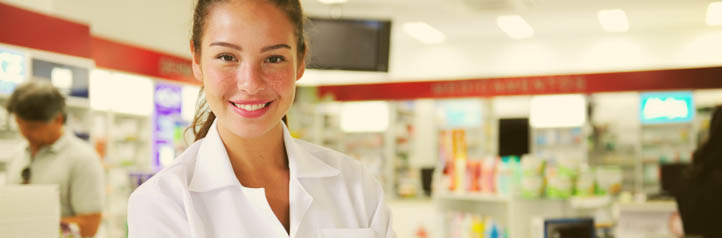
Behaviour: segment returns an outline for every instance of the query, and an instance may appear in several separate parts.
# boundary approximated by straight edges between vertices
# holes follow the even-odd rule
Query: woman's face
[[[305,69],[303,60],[297,53],[296,37],[294,33],[294,28],[285,13],[266,1],[246,0],[215,4],[209,10],[203,35],[201,39],[201,54],[194,54],[193,69],[195,77],[203,80],[205,96],[209,106],[217,117],[219,129],[229,131],[243,138],[252,138],[262,136],[279,124],[282,117],[286,114],[294,100],[295,92],[295,81],[301,77]]]

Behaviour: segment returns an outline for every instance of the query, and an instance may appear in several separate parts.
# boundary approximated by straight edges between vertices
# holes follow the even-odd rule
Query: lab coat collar
[[[228,186],[240,186],[232,168],[227,152],[216,128],[216,121],[214,121],[210,127],[206,135],[202,141],[196,156],[195,167],[190,183],[189,187],[190,191],[205,192],[215,189]]]
[[[309,177],[332,177],[340,174],[339,170],[329,165],[320,159],[310,153],[299,145],[291,135],[288,129],[284,123],[282,123],[284,132],[283,132],[286,151],[289,161],[289,167],[292,176],[300,178]]]
[[[189,190],[199,192],[205,192],[224,187],[231,186],[241,186],[236,177],[233,170],[226,150],[217,130],[216,121],[214,121],[202,142],[196,156],[195,168],[190,183]],[[330,177],[340,174],[339,170],[330,166],[318,158],[312,155],[298,145],[294,138],[292,138],[285,124],[282,123],[283,127],[283,136],[289,163],[290,176],[298,178],[307,177]]]

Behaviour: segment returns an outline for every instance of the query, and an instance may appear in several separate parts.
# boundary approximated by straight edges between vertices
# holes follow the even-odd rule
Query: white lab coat
[[[290,235],[272,211],[266,199],[264,189],[243,187],[238,181],[233,171],[226,151],[214,123],[205,138],[194,143],[169,166],[158,173],[134,191],[128,204],[128,220],[129,238],[212,237],[257,238],[278,238],[282,237],[299,238],[396,238],[391,226],[389,210],[385,204],[382,188],[358,161],[334,151],[299,140],[293,139],[284,124],[284,137],[290,173],[289,186],[290,218]]]

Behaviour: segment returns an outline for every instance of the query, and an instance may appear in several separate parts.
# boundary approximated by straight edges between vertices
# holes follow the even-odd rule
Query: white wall
[[[722,65],[722,27],[707,27],[695,29],[648,32],[635,32],[616,34],[605,34],[578,36],[572,34],[554,37],[537,37],[526,40],[489,39],[488,41],[468,42],[462,41],[444,45],[423,47],[418,47],[416,42],[393,42],[390,79],[455,79],[469,77],[481,77],[535,75],[588,72],[605,72],[684,67],[717,66]]]
[[[447,44],[428,46],[399,35],[404,32],[396,32],[393,38],[389,73],[375,73],[340,71],[309,71],[300,82],[307,85],[357,83],[371,83],[396,81],[443,80],[508,76],[543,75],[575,73],[588,73],[716,66],[722,65],[722,27],[701,27],[688,29],[677,29],[666,31],[649,31],[622,33],[605,33],[576,35],[542,36],[524,40],[513,40],[506,38],[492,38],[482,41],[456,40]],[[393,31],[400,31],[397,26]]]

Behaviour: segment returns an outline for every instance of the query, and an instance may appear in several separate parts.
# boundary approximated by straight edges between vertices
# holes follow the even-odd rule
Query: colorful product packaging
[[[571,197],[574,188],[571,175],[567,172],[561,173],[559,167],[549,167],[546,174],[547,180],[546,193],[547,197],[554,199],[565,199]]]
[[[623,177],[621,168],[614,166],[604,166],[596,169],[595,174],[598,187],[597,194],[602,195],[614,195],[618,194],[621,190],[621,185]]]

